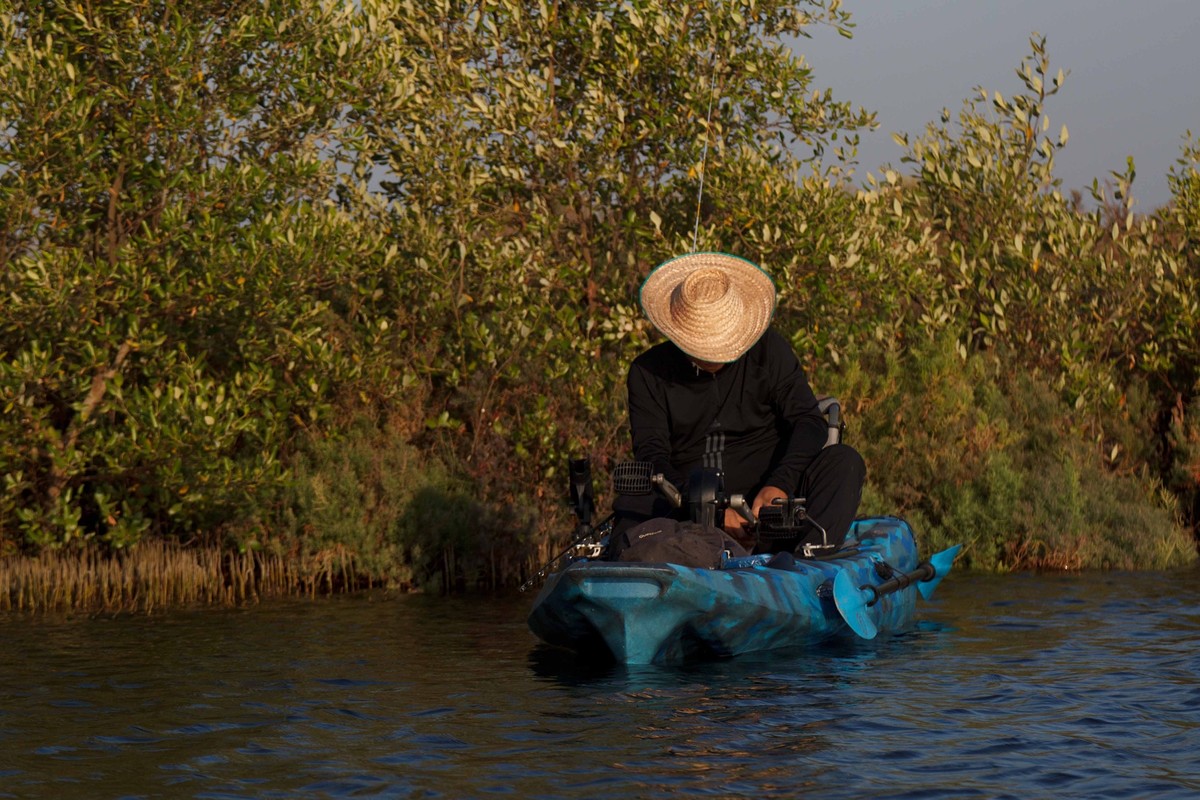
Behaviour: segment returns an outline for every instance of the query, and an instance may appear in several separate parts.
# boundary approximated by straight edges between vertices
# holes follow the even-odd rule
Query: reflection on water
[[[56,620],[0,619],[0,797],[329,797],[587,797],[796,796],[811,793],[829,797],[1193,797],[1200,793],[1200,771],[1191,755],[1200,743],[1200,591],[1192,574],[991,577],[953,574],[907,634],[869,642],[849,640],[814,652],[783,652],[672,668],[628,667],[579,660],[538,644],[523,622],[530,598],[353,597],[314,602],[284,602],[236,611],[196,611],[151,618]]]

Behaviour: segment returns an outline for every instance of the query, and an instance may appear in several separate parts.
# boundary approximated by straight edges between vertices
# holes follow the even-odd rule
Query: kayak
[[[578,558],[549,576],[533,604],[527,624],[542,641],[581,653],[604,655],[624,665],[669,664],[790,647],[804,647],[840,637],[872,637],[880,633],[901,631],[914,623],[917,593],[927,597],[952,564],[957,546],[920,565],[914,535],[908,523],[893,516],[856,519],[838,551],[818,558],[775,557],[765,554],[724,559],[718,569],[701,568],[665,563],[630,563]]]

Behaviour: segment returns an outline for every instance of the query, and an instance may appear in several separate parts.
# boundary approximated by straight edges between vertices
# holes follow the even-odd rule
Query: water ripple
[[[225,798],[477,797],[565,798],[627,795],[640,798],[714,797],[933,798],[1189,798],[1200,796],[1200,770],[1193,761],[1200,738],[1200,603],[1195,572],[1181,575],[951,576],[913,629],[902,636],[673,668],[628,668],[576,659],[536,644],[523,623],[529,599],[348,598],[315,603],[283,603],[230,612],[189,612],[162,617],[33,622],[0,619],[6,654],[0,666],[0,798],[176,797]]]

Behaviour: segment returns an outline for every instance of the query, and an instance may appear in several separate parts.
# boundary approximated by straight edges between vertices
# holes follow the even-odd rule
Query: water
[[[463,798],[684,797],[1139,798],[1200,796],[1200,573],[1001,577],[952,574],[920,609],[920,623],[911,633],[882,640],[672,668],[625,668],[576,662],[538,645],[523,623],[531,597],[450,599],[358,597],[111,619],[43,620],[0,618],[0,798]]]

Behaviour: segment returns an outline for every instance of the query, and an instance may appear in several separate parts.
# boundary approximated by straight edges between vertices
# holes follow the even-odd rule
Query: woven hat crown
[[[693,358],[709,362],[724,363],[736,360],[758,340],[769,325],[775,307],[775,287],[769,276],[753,263],[724,253],[691,253],[664,262],[647,277],[641,292],[641,303],[648,318],[660,332]]]

